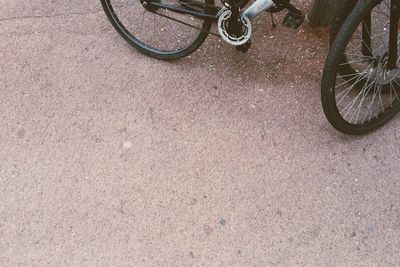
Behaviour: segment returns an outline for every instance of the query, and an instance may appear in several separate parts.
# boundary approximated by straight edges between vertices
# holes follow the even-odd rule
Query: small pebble
[[[227,221],[226,220],[222,218],[220,221],[220,223],[223,227],[225,225]]]
[[[126,149],[130,149],[132,147],[132,143],[128,141],[124,141],[123,143],[123,147]]]

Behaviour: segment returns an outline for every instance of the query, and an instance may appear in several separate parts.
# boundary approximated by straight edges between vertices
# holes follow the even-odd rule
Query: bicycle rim
[[[162,59],[172,59],[182,57],[194,51],[204,41],[211,26],[211,21],[201,19],[185,14],[179,14],[166,9],[158,8],[145,8],[140,0],[102,0],[103,6],[110,20],[119,33],[132,45],[148,55]],[[206,5],[210,3],[210,0],[151,0],[160,3],[195,9],[202,12],[206,9]]]
[[[334,44],[336,55],[336,65],[332,73],[334,76],[329,87],[329,95],[327,100],[326,90],[323,94],[324,110],[333,126],[344,132],[355,134],[361,134],[372,130],[382,125],[395,114],[399,111],[400,93],[400,68],[398,67],[393,70],[387,69],[390,23],[390,0],[377,1],[371,0],[359,4],[350,16],[340,33],[342,40]],[[368,33],[368,39],[365,38],[366,28]],[[366,45],[366,41],[372,44]],[[399,65],[400,59],[396,64]],[[397,46],[400,47],[400,41]]]

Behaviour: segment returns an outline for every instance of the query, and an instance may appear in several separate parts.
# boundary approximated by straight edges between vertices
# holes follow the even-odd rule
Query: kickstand
[[[276,22],[275,24],[274,14],[272,13],[270,13],[271,17],[271,25],[274,30],[277,26]]]

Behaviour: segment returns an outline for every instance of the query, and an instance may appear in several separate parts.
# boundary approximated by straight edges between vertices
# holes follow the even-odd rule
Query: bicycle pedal
[[[250,48],[252,43],[251,40],[247,41],[246,43],[242,45],[236,46],[236,50],[242,52],[244,55]]]
[[[301,25],[304,21],[305,18],[304,17],[302,14],[293,12],[288,12],[283,21],[283,25],[286,27],[294,29],[296,29],[301,26]]]

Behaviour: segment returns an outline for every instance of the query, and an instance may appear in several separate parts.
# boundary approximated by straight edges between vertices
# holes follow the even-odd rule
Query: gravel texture
[[[246,55],[239,54],[231,47],[211,36],[198,52],[180,61],[162,62],[145,57],[127,45],[112,28],[97,1],[0,0],[0,208],[0,266],[329,266],[400,266],[400,134],[398,117],[383,128],[365,137],[350,137],[337,132],[327,123],[321,108],[319,83],[327,46],[327,33],[307,27],[295,31],[279,27],[272,31],[267,14],[256,21],[252,50]]]

